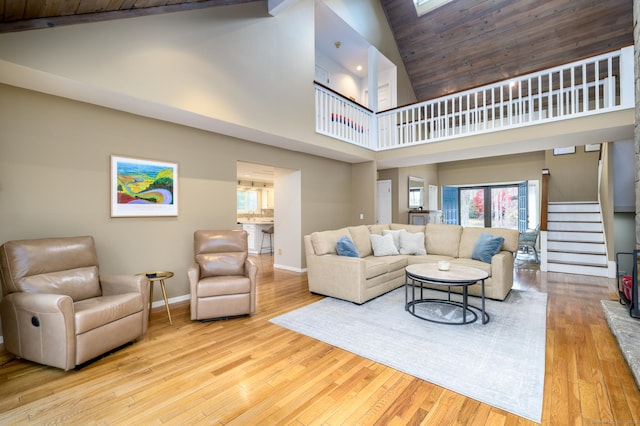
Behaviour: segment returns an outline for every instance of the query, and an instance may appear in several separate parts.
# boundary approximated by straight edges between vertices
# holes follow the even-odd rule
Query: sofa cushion
[[[365,278],[369,279],[385,274],[389,271],[389,267],[388,263],[383,261],[378,258],[373,257],[369,257],[365,259]]]
[[[457,259],[453,259],[450,261],[452,265],[453,264],[472,267],[485,271],[491,278],[492,272],[491,264],[486,263],[481,261],[467,258],[459,258]]]
[[[232,252],[230,253],[205,253],[196,255],[195,259],[200,268],[200,276],[203,278],[217,276],[242,275],[244,274],[244,265],[247,258],[247,252]]]
[[[389,225],[389,229],[392,230],[404,230],[411,233],[417,233],[419,232],[424,233],[425,231],[425,227],[424,225],[420,225],[402,224],[393,223]]]
[[[392,256],[376,257],[372,256],[365,258],[365,275],[367,280],[381,275],[398,271],[404,271],[404,269],[408,264],[406,256],[398,255],[394,255]]]
[[[350,236],[348,228],[340,228],[342,229],[335,230],[315,232],[311,234],[311,242],[316,255],[335,254],[337,241],[343,236]]]
[[[400,246],[399,250],[400,254],[409,255],[426,255],[425,242],[424,233],[420,232],[415,233],[411,233],[404,230],[401,230],[399,237],[400,242]]]
[[[367,226],[371,234],[382,235],[384,230],[388,230],[390,229],[389,224],[372,224],[374,225],[369,225]]]
[[[453,257],[458,257],[461,233],[462,234],[463,227],[459,225],[428,223],[426,227],[425,237],[426,241],[426,250],[428,254],[441,255]]]
[[[18,287],[22,292],[41,293],[49,293],[67,295],[71,297],[74,302],[99,296],[101,296],[102,292],[99,281],[98,270],[98,266],[91,266],[55,272],[50,272],[21,278],[18,282]]]
[[[4,291],[8,293],[23,291],[20,287],[19,281],[26,277],[90,267],[99,267],[93,238],[89,236],[82,237],[66,237],[8,241],[0,246],[0,261],[4,266],[4,275],[1,280]]]
[[[401,270],[404,270],[408,263],[407,260],[407,256],[397,255],[399,256],[388,256],[380,258],[382,260],[387,264],[390,272]]]
[[[518,241],[519,233],[516,229],[497,228],[465,227],[464,228],[460,240],[460,245],[459,254],[455,257],[464,258],[471,258],[476,241],[481,233],[485,232],[493,236],[503,237],[504,239],[502,250],[508,251],[515,253],[518,248]]]
[[[351,239],[358,251],[360,257],[366,257],[372,255],[372,249],[370,239],[370,232],[368,227],[364,225],[359,226],[351,227],[348,228]]]
[[[370,234],[370,238],[374,255],[375,256],[383,256],[398,255],[399,253],[394,243],[392,235],[388,234],[384,236],[374,234]]]
[[[103,296],[86,299],[74,303],[74,311],[75,333],[80,334],[144,310],[144,305],[143,296],[139,293],[125,293],[116,295]]]
[[[442,255],[438,255],[428,254],[426,255],[414,255],[405,257],[407,260],[409,265],[413,264],[424,263],[436,263],[440,261],[451,261],[455,259],[455,258],[448,256]]]
[[[491,258],[500,251],[504,241],[504,237],[495,237],[487,233],[481,233],[475,244],[472,254],[471,258],[473,259],[482,261],[486,263],[491,263]]]
[[[356,257],[360,257],[359,253],[356,247],[351,239],[347,236],[342,236],[338,241],[336,245],[336,250],[337,254],[341,256]]]
[[[202,279],[199,281],[197,289],[197,298],[203,298],[230,295],[234,295],[246,293],[250,293],[251,289],[251,282],[249,278],[244,276],[220,276],[218,277],[210,277]]]

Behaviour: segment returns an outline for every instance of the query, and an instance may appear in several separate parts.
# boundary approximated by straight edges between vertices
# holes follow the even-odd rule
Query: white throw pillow
[[[370,234],[370,238],[374,254],[374,256],[381,256],[398,255],[399,253],[394,243],[393,236],[389,234],[383,236],[374,234]]]
[[[399,250],[400,254],[404,254],[409,255],[413,254],[418,255],[426,255],[425,243],[424,238],[424,234],[420,232],[418,233],[411,233],[404,230],[399,235],[400,244],[400,248]]]
[[[398,250],[400,249],[400,233],[404,231],[405,230],[399,229],[401,230],[383,230],[382,234],[383,236],[388,234],[392,235],[394,242],[395,245]]]

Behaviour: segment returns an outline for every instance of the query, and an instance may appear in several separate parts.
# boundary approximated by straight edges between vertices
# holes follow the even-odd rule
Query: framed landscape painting
[[[178,164],[154,160],[124,157],[111,155],[111,217],[178,216]]]

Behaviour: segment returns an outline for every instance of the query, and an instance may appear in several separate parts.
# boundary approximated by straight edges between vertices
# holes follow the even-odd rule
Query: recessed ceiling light
[[[361,65],[357,65],[356,70],[358,71],[362,71],[363,67]]]

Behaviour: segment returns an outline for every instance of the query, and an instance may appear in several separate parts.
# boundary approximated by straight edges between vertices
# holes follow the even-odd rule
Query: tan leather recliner
[[[138,338],[146,333],[148,322],[148,280],[146,276],[124,275],[99,275],[97,255],[93,238],[88,236],[9,241],[0,246],[0,275],[2,279],[3,298],[0,302],[0,311],[5,349],[19,357],[35,362],[69,370],[106,352]]]
[[[256,304],[256,278],[258,269],[254,262],[248,258],[248,233],[243,230],[200,230],[194,232],[194,251],[195,263],[190,266],[187,273],[190,284],[191,298],[191,320],[204,320],[238,316],[254,313]]]

